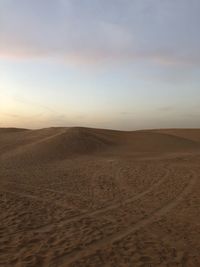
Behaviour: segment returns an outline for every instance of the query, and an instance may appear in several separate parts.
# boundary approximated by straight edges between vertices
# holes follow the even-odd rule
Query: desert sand
[[[52,128],[37,130],[6,128],[0,128],[0,253],[0,267],[38,267],[42,266],[55,267],[117,266],[132,267],[138,266],[143,267],[196,267],[200,266],[200,129],[177,129],[136,131],[128,132],[74,127],[76,128]]]

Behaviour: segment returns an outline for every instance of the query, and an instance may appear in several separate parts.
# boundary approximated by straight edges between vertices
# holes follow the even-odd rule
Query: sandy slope
[[[52,128],[37,130],[13,129],[0,129],[0,267],[13,266],[118,266],[200,266],[200,175],[199,171],[200,155],[200,129],[170,129],[128,132],[83,128]]]

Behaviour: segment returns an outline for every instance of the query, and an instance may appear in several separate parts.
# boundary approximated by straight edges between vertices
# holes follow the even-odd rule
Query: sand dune
[[[180,137],[194,141],[199,142],[200,142],[200,129],[166,129],[164,130],[159,130],[160,133],[164,133]]]
[[[68,128],[60,127],[35,130],[8,128],[0,129],[0,232],[1,241],[0,252],[0,266],[6,267],[11,266],[76,266],[170,266],[200,266],[200,233],[199,229],[200,213],[200,182],[199,178],[200,148],[200,129],[167,129],[123,132],[119,131],[78,127]]]
[[[30,156],[36,160],[40,158],[48,160],[53,159],[57,160],[60,159],[75,155],[77,156],[85,154],[90,154],[94,152],[100,153],[112,152],[113,148],[118,155],[123,152],[127,153],[150,152],[167,152],[190,151],[195,150],[200,148],[200,134],[198,131],[194,133],[189,131],[180,131],[180,133],[175,130],[151,131],[146,131],[124,132],[107,130],[83,128],[79,127],[75,127],[73,128],[53,128],[31,131],[16,129],[1,129],[0,151],[5,153],[8,156],[19,158],[26,158]]]

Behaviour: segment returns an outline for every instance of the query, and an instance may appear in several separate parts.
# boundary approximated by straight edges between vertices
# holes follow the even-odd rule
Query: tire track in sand
[[[194,187],[196,181],[196,177],[194,175],[193,177],[190,181],[184,188],[181,193],[167,203],[163,206],[152,212],[147,218],[145,217],[133,225],[128,227],[126,230],[119,232],[108,237],[91,244],[81,251],[73,252],[71,254],[58,258],[57,265],[55,266],[65,267],[69,264],[73,263],[77,261],[82,258],[89,256],[93,254],[98,250],[106,246],[115,242],[119,241],[124,238],[128,235],[138,231],[139,230],[144,227],[154,222],[159,218],[163,216],[179,204],[179,202],[183,201],[186,196],[191,192],[193,187]]]
[[[127,199],[122,202],[118,201],[108,206],[101,208],[95,210],[90,212],[85,212],[79,215],[72,216],[71,218],[64,220],[61,221],[52,225],[47,225],[39,227],[33,230],[36,232],[37,230],[41,231],[42,230],[49,230],[55,226],[60,227],[64,226],[64,224],[76,221],[77,220],[83,219],[86,217],[91,217],[101,215],[108,211],[109,211],[118,207],[122,207],[123,209],[123,205],[128,204],[137,200],[141,198],[163,183],[168,176],[170,172],[170,169],[166,169],[166,172],[164,176],[153,184],[153,185],[146,190],[138,194]],[[49,201],[45,199],[35,196],[28,194],[18,193],[8,190],[2,190],[1,188],[1,191],[22,197],[30,198],[31,199],[45,203],[48,203]],[[57,206],[65,207],[65,205],[60,204]],[[53,204],[57,205],[55,202]]]

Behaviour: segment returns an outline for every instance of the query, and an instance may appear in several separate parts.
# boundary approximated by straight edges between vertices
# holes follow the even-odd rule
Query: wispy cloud
[[[57,124],[61,123],[65,123],[66,124],[68,120],[68,116],[65,114],[60,113],[52,108],[37,102],[28,99],[23,96],[19,95],[11,95],[7,94],[5,89],[4,92],[4,94],[2,89],[2,92],[0,93],[1,99],[3,99],[10,100],[12,104],[11,105],[11,106],[8,110],[4,111],[4,108],[1,108],[1,112],[0,117],[6,121],[19,122],[26,124],[32,123],[38,125],[43,124],[46,122],[53,122]],[[16,107],[16,103],[20,104],[18,105],[20,106]]]
[[[132,116],[136,113],[128,111],[124,111],[119,113],[121,114],[119,115],[126,116]]]
[[[37,108],[39,108],[43,110],[47,111],[51,113],[54,113],[55,115],[56,111],[55,110],[45,105],[38,103],[34,101],[32,101],[24,97],[19,95],[15,95],[14,97],[13,95],[13,99],[16,101],[26,105],[33,106]]]
[[[119,0],[104,1],[82,1],[78,0],[56,1],[28,1],[22,0],[18,1],[10,0],[0,2],[0,15],[1,19],[0,30],[0,57],[15,58],[41,58],[50,57],[62,60],[68,63],[79,64],[95,64],[100,62],[131,61],[146,60],[155,62],[162,65],[200,65],[199,47],[200,45],[200,36],[199,29],[200,19],[199,14],[200,2],[196,0],[187,1],[183,0],[172,1],[146,0],[142,1],[138,0],[134,1],[128,0],[123,1]]]
[[[176,110],[177,109],[173,106],[169,106],[171,105],[167,106],[164,106],[156,108],[156,112],[157,111],[164,113],[162,112],[171,112]]]

